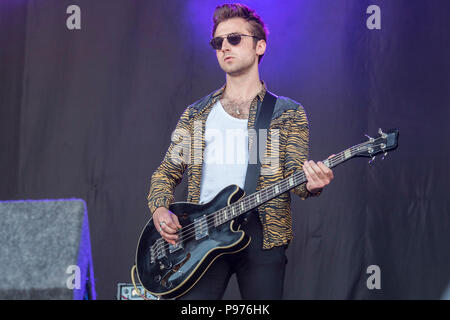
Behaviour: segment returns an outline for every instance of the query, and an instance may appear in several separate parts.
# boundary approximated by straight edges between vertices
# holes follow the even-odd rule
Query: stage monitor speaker
[[[28,200],[0,201],[0,217],[1,221],[0,242],[0,299],[77,299],[96,299],[87,209],[86,203],[80,199],[57,199],[55,200]]]

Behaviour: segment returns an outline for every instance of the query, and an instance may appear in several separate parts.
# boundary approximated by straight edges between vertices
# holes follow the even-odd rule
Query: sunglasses
[[[245,36],[255,38],[259,40],[261,38],[255,37],[257,36],[248,35],[237,33],[232,33],[222,37],[216,37],[211,40],[210,43],[213,49],[217,50],[221,50],[224,39],[225,38],[227,38],[228,43],[229,43],[234,46],[239,44],[241,42],[242,36]]]

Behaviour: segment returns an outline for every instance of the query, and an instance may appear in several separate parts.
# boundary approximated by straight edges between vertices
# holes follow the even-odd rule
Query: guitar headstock
[[[373,138],[367,135],[368,141],[360,144],[354,152],[356,156],[366,157],[370,157],[371,159],[369,162],[371,165],[374,160],[376,155],[383,153],[383,160],[387,154],[387,152],[396,149],[398,145],[398,139],[399,133],[398,129],[392,129],[384,133],[381,128],[378,131],[379,137]]]

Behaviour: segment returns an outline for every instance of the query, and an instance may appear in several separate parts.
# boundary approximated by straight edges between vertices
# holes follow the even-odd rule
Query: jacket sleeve
[[[186,108],[179,120],[174,131],[171,136],[171,141],[167,151],[162,161],[152,176],[150,190],[147,198],[148,202],[148,206],[152,215],[158,207],[164,207],[168,208],[171,203],[174,202],[174,189],[181,181],[185,170],[186,170],[190,154],[190,141],[189,118],[189,108]]]
[[[309,127],[307,118],[303,107],[299,105],[292,116],[288,130],[286,146],[285,161],[285,171],[284,176],[285,178],[296,172],[302,171],[303,165],[306,160],[308,160],[309,144]],[[308,197],[313,196],[318,196],[322,191],[313,194],[306,189],[306,182],[294,188],[290,191],[299,196],[304,200]]]

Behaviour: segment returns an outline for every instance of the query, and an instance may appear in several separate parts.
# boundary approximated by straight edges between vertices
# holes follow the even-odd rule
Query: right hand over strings
[[[164,239],[171,244],[175,245],[178,238],[176,234],[182,228],[178,220],[177,216],[165,207],[159,207],[154,211],[153,216],[153,220],[155,227]]]

